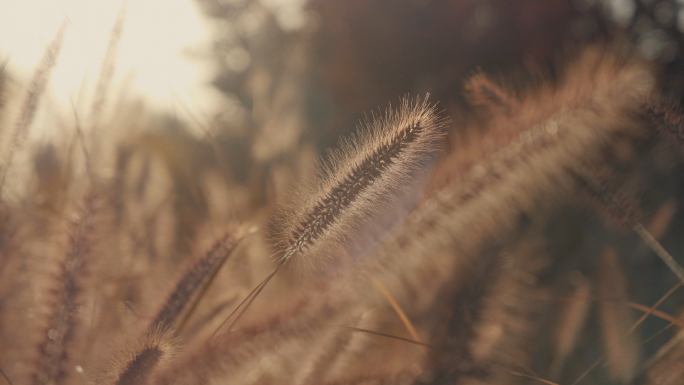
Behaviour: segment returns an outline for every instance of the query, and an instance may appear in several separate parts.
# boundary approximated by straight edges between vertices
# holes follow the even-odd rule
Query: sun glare
[[[31,71],[39,62],[44,50],[64,22],[68,24],[62,50],[52,76],[48,94],[63,108],[69,108],[70,99],[84,103],[94,88],[108,44],[111,30],[120,12],[125,12],[123,32],[119,45],[113,81],[114,91],[126,83],[133,95],[142,97],[151,108],[161,111],[176,111],[181,115],[183,110],[173,106],[180,101],[197,111],[215,111],[218,99],[210,84],[212,73],[209,61],[199,59],[203,52],[209,52],[210,28],[203,19],[199,8],[189,0],[26,0],[22,1],[0,0],[3,10],[0,14],[0,62],[9,58],[8,69],[12,75],[22,80],[30,79]]]

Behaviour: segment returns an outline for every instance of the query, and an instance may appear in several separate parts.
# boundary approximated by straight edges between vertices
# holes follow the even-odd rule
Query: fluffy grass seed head
[[[320,164],[317,178],[296,194],[292,202],[280,212],[272,228],[280,253],[281,264],[306,253],[306,262],[311,265],[321,261],[330,261],[345,250],[351,237],[359,236],[361,227],[380,215],[392,199],[412,187],[417,172],[426,166],[436,153],[446,121],[438,116],[435,105],[428,104],[428,94],[423,100],[403,98],[398,108],[389,108],[380,116],[373,115],[362,122],[356,134],[342,140],[338,148],[331,150]]]

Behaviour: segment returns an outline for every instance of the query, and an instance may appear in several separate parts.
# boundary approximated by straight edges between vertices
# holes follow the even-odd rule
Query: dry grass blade
[[[580,334],[585,324],[590,306],[590,294],[591,286],[581,275],[573,296],[578,300],[570,302],[561,314],[561,319],[556,330],[554,359],[550,369],[551,378],[556,379],[560,376],[565,361],[568,356],[573,350]]]
[[[336,326],[336,327],[347,330],[364,333],[394,339],[414,344],[422,347],[426,347],[435,348],[429,344],[422,342],[386,333],[379,332],[360,328],[344,326]]]
[[[680,287],[684,284],[684,283],[680,282],[674,286],[664,295],[652,306],[634,323],[625,334],[630,334],[650,315],[655,312],[657,307],[669,297]],[[676,320],[675,321],[676,324]]]
[[[393,309],[397,314],[415,341],[421,341],[415,328],[403,310],[390,293],[381,282],[374,278],[373,277],[372,281],[374,285],[382,294],[390,304]],[[427,355],[426,349],[422,349],[423,353]]]
[[[683,328],[684,328],[684,316],[681,316],[681,317],[674,319],[666,326],[662,328],[656,332],[652,334],[641,342],[642,345],[647,343],[649,342],[666,331],[672,327],[672,326],[677,325]],[[656,315],[654,311],[654,316]],[[664,319],[666,318],[662,317],[660,317]]]
[[[505,372],[521,377],[529,378],[542,383],[550,385],[559,385],[559,384],[537,377],[522,373],[518,372],[505,368],[501,367],[497,365],[492,365],[494,366],[498,369]]]
[[[646,366],[648,370],[646,375],[647,379],[646,385],[672,385],[681,383],[684,379],[684,366],[681,365],[684,358],[684,331],[680,331],[677,335],[672,338],[669,342],[659,349],[653,357],[647,361]]]
[[[639,352],[635,337],[626,333],[629,329],[631,315],[626,306],[616,301],[603,301],[600,306],[602,331],[610,372],[613,379],[629,382],[633,378],[638,360]],[[603,296],[623,300],[627,297],[626,279],[619,264],[617,252],[613,248],[608,248],[601,254],[601,272],[599,288]]]
[[[252,304],[257,295],[261,292],[266,285],[284,265],[284,261],[282,261],[270,274],[247,295],[219,326],[212,334],[209,338],[210,339],[214,338],[221,328],[237,313],[236,317],[233,321],[228,328],[228,331],[231,331],[235,325],[246,311],[248,307]],[[241,311],[238,313],[236,312]]]
[[[662,246],[640,223],[636,223],[632,226],[634,230],[641,238],[666,264],[675,275],[684,283],[684,270]]]
[[[676,318],[671,315],[655,309],[655,306],[649,306],[629,301],[608,297],[599,297],[593,298],[589,297],[591,301],[604,302],[616,302],[620,304],[642,312],[648,315],[652,315],[669,322],[673,325],[676,325],[684,328],[684,324],[680,319]],[[556,300],[563,301],[584,301],[586,298],[565,297],[561,297]],[[637,327],[641,322],[636,322],[631,328]],[[656,305],[663,301],[666,298],[661,298]]]
[[[684,324],[680,323],[682,319],[676,319],[673,317],[656,310],[656,308],[675,292],[678,288],[684,285],[684,283],[680,282],[674,286],[649,308],[645,306],[633,303],[628,301],[624,301],[613,299],[596,299],[588,297],[589,296],[583,298],[578,296],[569,299],[574,302],[587,302],[590,300],[598,300],[618,302],[635,309],[643,311],[644,313],[622,336],[613,348],[618,348],[620,342],[628,336],[651,314],[658,317],[671,322],[668,326],[640,343],[639,346],[644,344],[671,326],[676,325],[684,328]],[[606,355],[604,355],[597,360],[579,377],[575,381],[572,385],[575,385],[582,381],[585,377],[603,361]]]

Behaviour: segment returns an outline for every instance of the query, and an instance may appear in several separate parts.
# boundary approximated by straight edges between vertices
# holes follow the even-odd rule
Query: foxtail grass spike
[[[165,365],[173,359],[176,353],[176,348],[173,341],[169,340],[167,335],[158,331],[142,337],[131,346],[123,349],[119,356],[110,358],[111,366],[103,384],[118,385],[142,385],[149,384],[154,372],[161,370]]]
[[[357,135],[341,142],[340,148],[329,152],[321,167],[319,180],[315,182],[311,192],[296,206],[283,212],[275,227],[282,260],[286,261],[298,257],[309,260],[316,258],[328,259],[363,224],[368,222],[398,192],[404,190],[416,171],[420,170],[435,153],[445,121],[438,116],[434,106],[427,103],[427,97],[423,100],[410,101],[407,97],[403,99],[398,109],[389,109],[380,117],[374,116],[364,121]]]
[[[20,112],[10,139],[2,168],[0,171],[0,196],[1,196],[9,168],[11,165],[14,154],[25,138],[36,113],[40,99],[44,92],[49,81],[51,72],[57,61],[59,55],[66,30],[67,22],[64,21],[52,42],[46,49],[41,60],[41,63],[34,73],[28,91],[21,108]]]
[[[90,118],[92,125],[96,127],[99,123],[100,116],[105,105],[108,91],[114,74],[118,48],[121,38],[126,15],[125,10],[128,1],[124,1],[121,6],[116,21],[110,32],[110,39],[101,67],[90,111]]]
[[[69,235],[68,247],[64,258],[59,264],[59,275],[55,279],[53,292],[55,296],[54,303],[49,305],[49,311],[47,327],[42,330],[42,339],[38,346],[38,356],[32,369],[32,384],[41,385],[63,384],[71,376],[72,369],[69,365],[78,346],[76,344],[79,331],[80,321],[78,312],[82,293],[86,288],[85,281],[88,274],[89,265],[93,263],[93,238],[95,230],[94,218],[96,214],[97,196],[89,192],[83,201],[83,206],[73,223]]]
[[[181,317],[193,298],[195,298],[198,291],[210,281],[231,254],[242,238],[243,234],[241,230],[231,230],[218,240],[214,244],[206,253],[203,257],[196,261],[190,266],[186,270],[165,302],[163,306],[150,324],[149,331],[160,331],[164,332],[174,325]],[[200,299],[196,297],[196,302]]]

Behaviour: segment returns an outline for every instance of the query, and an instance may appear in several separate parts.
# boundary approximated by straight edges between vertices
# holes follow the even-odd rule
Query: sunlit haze
[[[69,99],[86,98],[92,94],[108,44],[111,30],[122,7],[126,15],[115,68],[114,88],[128,82],[132,96],[144,98],[150,107],[158,111],[169,111],[181,101],[196,111],[213,111],[219,98],[209,83],[213,74],[210,61],[200,59],[210,48],[210,31],[195,3],[189,0],[130,0],[125,3],[121,0],[0,0],[0,62],[9,57],[8,69],[12,75],[24,81],[30,79],[31,72],[39,62],[44,50],[64,22],[68,24],[62,51],[52,75],[48,95],[64,108],[69,106]]]

